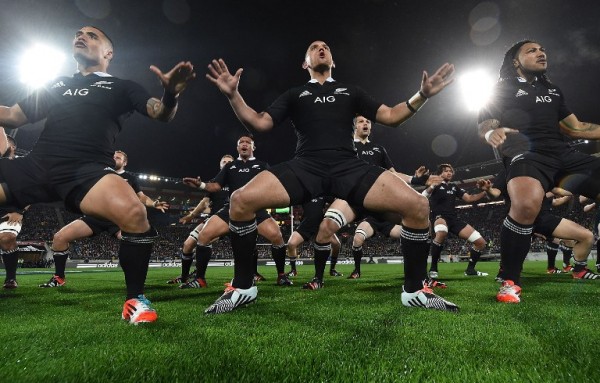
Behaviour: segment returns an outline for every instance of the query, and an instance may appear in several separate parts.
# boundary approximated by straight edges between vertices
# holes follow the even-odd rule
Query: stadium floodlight
[[[465,104],[466,104],[468,110],[476,112],[487,103],[491,95],[495,81],[494,81],[492,76],[488,74],[482,69],[468,72],[460,76],[458,80]]]
[[[57,49],[37,43],[34,47],[24,53],[20,61],[19,65],[21,81],[32,88],[37,88],[49,81],[58,76],[65,60],[65,55]]]

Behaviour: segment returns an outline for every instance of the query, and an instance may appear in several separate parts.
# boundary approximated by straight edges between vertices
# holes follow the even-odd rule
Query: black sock
[[[503,269],[501,277],[505,280],[512,280],[515,284],[520,285],[520,277],[522,266],[531,245],[531,236],[533,229],[533,225],[523,225],[516,222],[508,215],[504,221],[501,230],[501,261]]]
[[[338,256],[331,255],[330,258],[330,270],[335,270],[336,265],[338,260]]]
[[[322,244],[315,241],[313,245],[314,249],[315,274],[315,277],[322,281],[323,281],[324,277],[324,271],[326,267],[326,263],[331,253],[331,243],[326,243]]]
[[[467,270],[471,271],[475,271],[475,267],[481,256],[481,251],[474,248],[471,248],[470,253],[470,255],[468,263]]]
[[[437,272],[438,270],[438,264],[443,248],[443,244],[441,244],[433,240],[431,244],[431,248],[430,250],[431,256],[431,260],[430,271],[434,271]]]
[[[181,255],[182,266],[181,267],[181,277],[184,282],[188,278],[193,261],[194,260],[193,253],[187,254],[182,252]]]
[[[257,258],[258,254],[256,251],[257,234],[258,236],[256,220],[254,219],[250,221],[236,221],[230,220],[229,226],[230,228],[230,236],[234,259],[234,277],[232,283],[235,288],[248,289],[253,285],[254,274],[257,268]]]
[[[567,265],[570,265],[570,261],[573,255],[573,249],[569,247],[562,245],[560,247],[562,251],[563,255],[563,263]]]
[[[285,273],[285,260],[287,248],[284,244],[278,246],[274,245],[271,246],[271,254],[275,264],[278,275]]]
[[[5,280],[9,280],[13,279],[16,280],[16,273],[18,266],[18,256],[19,252],[15,249],[7,252],[2,251],[2,259],[4,264],[6,275]]]
[[[258,261],[259,255],[257,246],[256,248],[255,246],[253,254],[254,262],[254,274],[259,274],[258,271]]]
[[[196,268],[197,272],[195,278],[205,279],[205,274],[210,260],[212,255],[212,245],[206,246],[197,244],[196,249]]]
[[[559,247],[559,245],[553,242],[547,242],[546,244],[547,260],[547,268],[550,269],[554,269],[555,267],[555,262]]]
[[[403,226],[401,230],[401,251],[404,261],[404,272],[405,276],[404,287],[404,291],[411,293],[419,290],[423,288],[423,283],[427,276],[427,263],[430,247],[430,237],[428,228],[422,229],[416,229]]]
[[[124,273],[127,291],[127,299],[135,298],[139,295],[144,295],[144,286],[147,274],[150,259],[154,242],[158,234],[154,228],[150,228],[150,230],[144,233],[128,233],[122,232],[119,251],[119,263]]]
[[[292,271],[295,271],[296,269],[296,259],[294,258],[295,259],[290,259],[290,266]]]
[[[574,272],[579,272],[587,268],[587,260],[581,261],[574,260],[573,271]]]
[[[69,249],[67,249],[63,251],[53,251],[53,257],[55,265],[55,275],[56,275],[62,278],[65,278],[65,272],[67,260],[70,253]]]
[[[360,269],[361,261],[363,255],[363,251],[362,246],[358,247],[356,247],[352,246],[352,250],[354,261],[354,269],[360,273]]]

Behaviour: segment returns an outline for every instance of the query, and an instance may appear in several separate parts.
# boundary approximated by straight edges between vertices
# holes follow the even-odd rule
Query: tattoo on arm
[[[595,124],[587,122],[581,122],[580,129],[576,129],[576,130],[589,132],[590,131],[594,131],[600,128],[600,125]]]
[[[155,117],[161,114],[162,104],[159,99],[154,98],[150,98],[147,103],[148,107],[152,112],[152,117]]]
[[[496,129],[500,127],[500,124],[499,120],[494,119],[490,119],[482,122],[478,125],[478,132],[480,137],[483,138],[485,134],[486,133],[491,130]]]
[[[148,100],[147,105],[148,112],[150,116],[155,119],[162,121],[170,121],[174,116],[177,109],[176,105],[170,108],[165,106],[164,103],[156,98],[153,97]]]

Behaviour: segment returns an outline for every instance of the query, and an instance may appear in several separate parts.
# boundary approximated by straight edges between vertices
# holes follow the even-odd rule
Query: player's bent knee
[[[12,234],[8,233],[0,233],[0,249],[3,251],[11,251],[15,249],[16,249],[17,245],[16,236]]]
[[[147,214],[145,206],[141,204],[137,204],[121,214],[115,222],[119,227],[123,231],[133,233],[138,233],[141,231],[146,231],[150,225],[147,218]]]
[[[254,212],[258,209],[254,209],[254,202],[246,196],[248,195],[239,190],[233,192],[230,198],[230,214],[235,215],[241,213]]]
[[[424,196],[420,196],[415,202],[410,204],[409,210],[403,215],[409,216],[416,220],[425,221],[429,219],[430,207],[428,199]]]

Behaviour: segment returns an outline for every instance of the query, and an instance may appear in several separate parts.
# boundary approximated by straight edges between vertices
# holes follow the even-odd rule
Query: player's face
[[[241,137],[238,141],[237,150],[239,155],[243,158],[249,158],[252,156],[253,152],[253,141],[251,138],[247,137]]]
[[[113,157],[113,158],[115,162],[115,170],[120,170],[124,168],[126,164],[125,156],[121,153],[115,153]]]
[[[93,65],[101,63],[112,58],[112,49],[108,40],[102,32],[92,27],[84,27],[76,32],[73,42],[73,56],[80,64]]]
[[[453,169],[449,167],[445,167],[440,175],[444,181],[448,181],[452,180],[454,174],[454,170]]]
[[[325,42],[321,41],[315,41],[310,44],[305,56],[305,66],[314,70],[319,71],[325,69],[329,69],[333,67],[333,60],[331,52],[329,46]]]
[[[233,162],[233,158],[229,157],[223,157],[220,162],[220,169],[221,169],[227,164],[231,162]]]
[[[15,144],[11,141],[9,141],[8,152],[9,153],[5,156],[10,159],[14,159],[16,155],[16,150],[17,148]]]
[[[530,73],[544,73],[547,68],[547,58],[544,47],[537,43],[531,42],[523,45],[519,50],[519,52],[515,60],[514,64],[517,68],[517,71],[524,70]]]
[[[371,121],[362,116],[358,116],[355,121],[355,133],[356,137],[363,139],[364,139],[370,136],[372,126]]]

